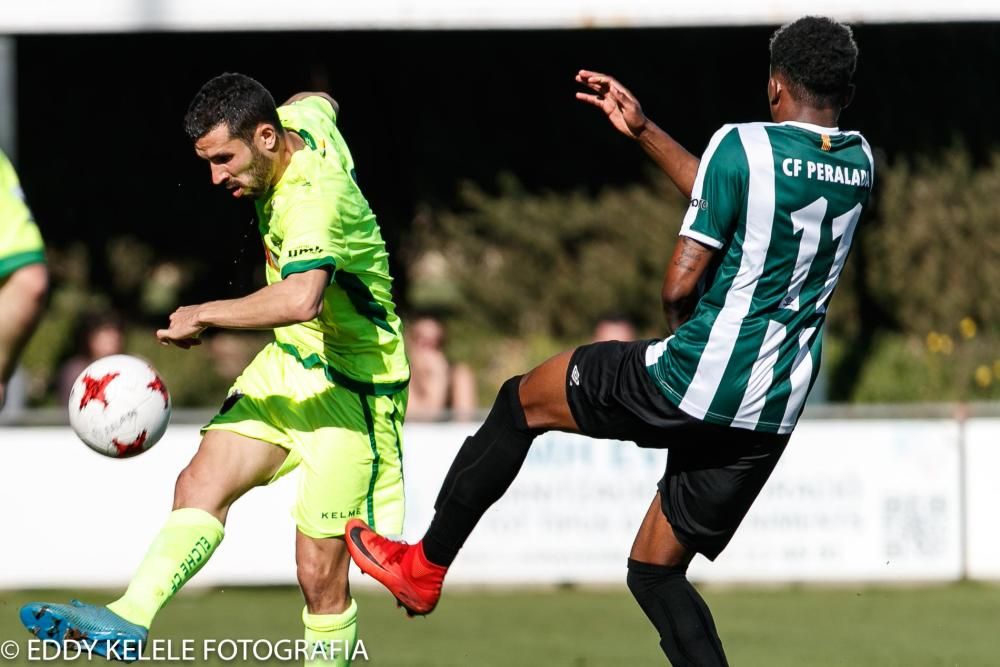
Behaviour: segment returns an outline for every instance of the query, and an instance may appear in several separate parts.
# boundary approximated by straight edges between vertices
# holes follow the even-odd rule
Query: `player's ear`
[[[255,141],[259,147],[266,151],[273,151],[277,150],[278,138],[278,134],[274,126],[268,123],[260,123],[255,132]]]
[[[769,77],[767,91],[769,103],[772,108],[777,105],[784,91],[782,84],[779,80],[772,75]]]

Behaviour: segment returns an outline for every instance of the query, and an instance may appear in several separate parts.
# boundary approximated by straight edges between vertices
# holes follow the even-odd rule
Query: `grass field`
[[[713,610],[732,665],[780,667],[863,666],[1000,666],[1000,632],[997,624],[1000,586],[965,583],[930,587],[857,587],[706,588],[703,592]],[[472,589],[450,590],[433,616],[409,620],[382,591],[366,589],[357,592],[361,613],[361,637],[373,666],[621,666],[665,664],[653,630],[624,588],[609,590],[571,588],[514,590]],[[158,617],[154,636],[179,646],[182,639],[191,639],[199,656],[207,638],[295,639],[301,636],[299,592],[290,588],[234,588],[187,592],[172,602]],[[28,638],[16,618],[18,606],[30,600],[63,601],[72,596],[64,591],[4,592],[0,592],[0,640],[18,640],[22,653],[19,659],[0,664],[32,664],[24,659]],[[109,594],[92,591],[78,596],[88,601],[106,602]]]

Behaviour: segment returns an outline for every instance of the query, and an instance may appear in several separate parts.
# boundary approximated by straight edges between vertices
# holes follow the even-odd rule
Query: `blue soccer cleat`
[[[148,630],[124,619],[105,607],[90,605],[73,599],[70,604],[53,604],[34,602],[23,606],[20,611],[20,620],[31,633],[41,640],[61,643],[76,642],[85,650],[108,659],[132,662],[139,659],[148,635]]]

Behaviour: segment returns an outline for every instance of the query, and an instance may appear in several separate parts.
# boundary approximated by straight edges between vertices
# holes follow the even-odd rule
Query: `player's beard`
[[[251,161],[248,171],[248,184],[243,188],[245,195],[258,200],[269,190],[269,182],[272,171],[272,160],[260,151],[252,143],[250,147],[251,153]]]

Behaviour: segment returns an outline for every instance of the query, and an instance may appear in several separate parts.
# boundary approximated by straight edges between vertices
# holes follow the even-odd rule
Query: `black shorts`
[[[777,463],[790,436],[711,424],[687,415],[667,400],[656,386],[645,369],[645,351],[654,340],[632,342],[604,342],[582,346],[573,353],[567,372],[567,400],[581,433],[592,437],[632,441],[643,447],[670,449],[665,473],[658,485],[664,513],[680,544],[713,560],[727,545]]]

